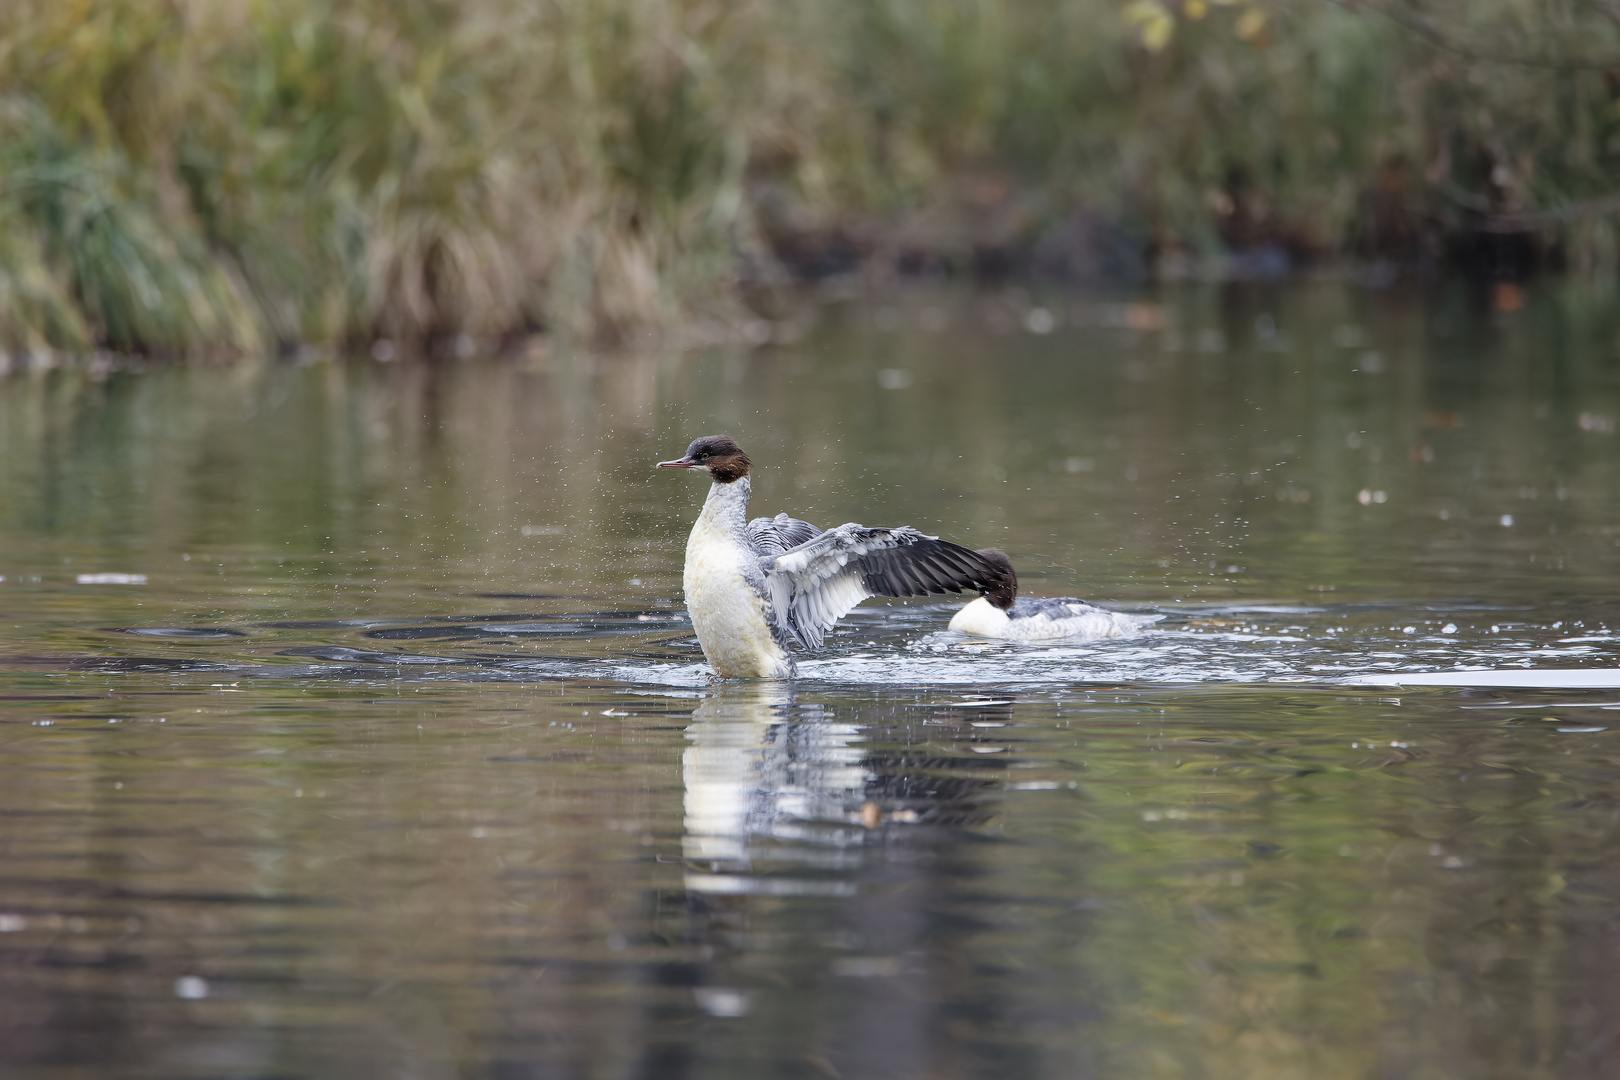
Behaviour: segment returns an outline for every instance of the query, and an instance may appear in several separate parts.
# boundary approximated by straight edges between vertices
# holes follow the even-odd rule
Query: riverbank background
[[[643,336],[770,335],[806,284],[836,291],[906,277],[999,280],[1036,276],[1098,285],[1191,277],[1275,278],[1332,268],[1378,286],[1457,271],[1509,283],[1539,271],[1611,275],[1620,259],[1620,4],[1596,0],[1030,0],[818,0],[814,3],[692,0],[15,0],[0,11],[0,335],[8,367],[84,350],[221,358],[266,350],[348,349],[389,357],[470,355],[534,337],[612,345]]]

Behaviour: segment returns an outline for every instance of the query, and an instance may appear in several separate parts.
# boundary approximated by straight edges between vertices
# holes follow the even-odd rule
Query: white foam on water
[[[1404,672],[1352,676],[1343,680],[1346,684],[1385,687],[1462,687],[1540,689],[1620,689],[1620,669],[1479,669],[1458,671]]]

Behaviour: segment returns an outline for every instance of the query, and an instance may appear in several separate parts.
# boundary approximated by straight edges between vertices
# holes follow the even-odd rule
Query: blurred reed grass
[[[1099,221],[1147,267],[1223,253],[1278,249],[1292,262],[1341,252],[1402,263],[1454,257],[1520,265],[1523,247],[1584,268],[1614,268],[1620,170],[1620,4],[1586,0],[804,0],[12,0],[0,13],[0,348],[220,355],[322,342],[353,346],[385,338],[410,351],[539,331],[591,341],[699,321],[726,322],[784,280],[864,267],[1000,271],[1055,245],[1059,268],[1091,265],[1061,248],[1098,242],[1075,221]]]

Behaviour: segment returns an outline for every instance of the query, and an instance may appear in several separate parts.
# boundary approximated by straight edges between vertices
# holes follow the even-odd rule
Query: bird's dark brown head
[[[747,455],[731,437],[726,434],[699,438],[691,443],[683,458],[657,463],[662,468],[700,469],[707,471],[717,483],[731,483],[749,474],[751,463]]]
[[[994,575],[980,590],[981,595],[996,607],[1004,611],[1008,610],[1012,607],[1017,595],[1017,577],[1009,557],[999,549],[992,548],[978,550],[978,554],[993,568]]]

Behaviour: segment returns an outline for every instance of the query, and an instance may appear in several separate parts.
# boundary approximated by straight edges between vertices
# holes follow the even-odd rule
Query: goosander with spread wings
[[[1007,585],[1006,573],[994,558],[907,527],[871,527],[850,523],[825,531],[784,514],[747,520],[751,461],[734,440],[721,434],[695,440],[680,459],[658,463],[658,467],[704,471],[712,481],[704,506],[687,543],[683,581],[685,596],[699,642],[713,670],[722,677],[791,678],[795,670],[791,649],[818,647],[836,621],[869,596],[914,597],[972,589],[989,596]]]

